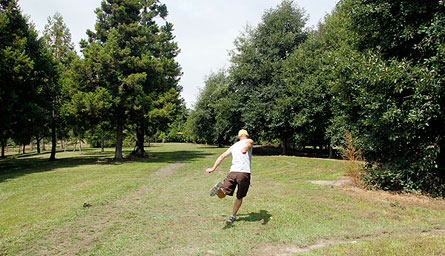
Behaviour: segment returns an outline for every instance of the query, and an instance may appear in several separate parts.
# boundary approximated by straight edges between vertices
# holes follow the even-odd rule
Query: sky
[[[175,39],[181,51],[176,59],[182,67],[183,74],[179,83],[183,88],[181,95],[184,99],[188,108],[192,108],[200,91],[204,86],[205,78],[213,72],[216,72],[223,68],[228,68],[230,64],[229,50],[234,49],[234,40],[241,35],[247,25],[254,27],[259,24],[265,11],[278,6],[282,0],[160,0],[166,4],[169,13],[166,20],[173,23]],[[42,32],[49,16],[53,16],[57,11],[61,14],[72,35],[72,40],[78,51],[80,39],[87,39],[86,33],[87,29],[94,30],[96,19],[95,9],[99,7],[102,0],[19,0],[23,14],[30,16],[30,21],[35,24],[37,30]],[[306,27],[314,27],[326,14],[330,14],[338,0],[293,0],[299,7],[304,9],[309,17]]]

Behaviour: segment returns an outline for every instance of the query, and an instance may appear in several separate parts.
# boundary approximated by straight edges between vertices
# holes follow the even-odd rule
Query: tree
[[[347,104],[343,104],[344,117],[349,119],[361,141],[366,159],[374,164],[378,168],[370,168],[372,180],[385,189],[406,190],[418,190],[438,195],[444,195],[445,176],[443,175],[444,153],[440,149],[445,147],[445,133],[443,128],[445,124],[444,105],[443,97],[445,93],[443,84],[444,78],[443,40],[445,15],[445,4],[441,1],[422,1],[414,3],[410,1],[381,1],[377,0],[367,1],[355,0],[357,1],[345,1],[348,5],[350,18],[349,29],[357,35],[356,49],[361,53],[352,58],[343,59],[337,64],[350,74],[346,81],[338,83],[338,91]]]
[[[325,53],[316,56],[325,56],[327,68],[331,76],[330,88],[332,115],[331,124],[327,131],[330,141],[340,147],[346,131],[350,131],[356,140],[368,164],[366,179],[368,183],[384,189],[396,190],[421,191],[436,195],[444,195],[443,157],[441,152],[443,137],[443,82],[443,74],[439,72],[443,66],[440,59],[443,53],[439,38],[444,32],[439,24],[443,24],[443,4],[438,2],[420,2],[415,5],[408,1],[377,1],[345,0],[340,2],[333,13],[319,29]],[[427,9],[429,15],[422,15]]]
[[[53,17],[48,17],[48,22],[45,26],[44,35],[43,37],[47,44],[56,64],[56,69],[50,86],[46,87],[46,90],[49,102],[51,102],[50,119],[51,138],[52,146],[50,160],[55,160],[57,143],[57,127],[61,122],[59,113],[62,102],[61,77],[69,68],[71,63],[75,57],[74,45],[71,40],[71,34],[64,22],[60,13],[56,13]]]
[[[239,103],[238,96],[233,89],[230,79],[227,75],[225,70],[220,70],[219,72],[210,74],[205,81],[205,86],[199,94],[195,108],[191,113],[187,123],[189,135],[194,141],[215,144],[221,147],[232,142],[234,137],[243,124],[241,124],[241,109]]]
[[[97,19],[96,32],[86,31],[89,37],[88,42],[82,42],[84,58],[84,63],[88,68],[87,75],[92,79],[88,86],[80,86],[79,89],[84,92],[92,92],[99,90],[110,97],[111,104],[109,109],[110,121],[116,132],[116,141],[115,160],[122,160],[123,129],[130,123],[137,125],[138,149],[143,156],[143,134],[147,126],[148,114],[153,108],[158,99],[172,89],[179,91],[178,80],[180,69],[174,59],[179,52],[172,33],[173,25],[167,22],[161,27],[155,21],[156,17],[165,18],[167,14],[166,6],[158,1],[138,1],[132,0],[112,1],[102,1],[101,8],[96,9]]]
[[[396,57],[399,61],[405,58],[421,63],[434,57],[438,57],[438,48],[444,48],[441,45],[444,31],[443,24],[445,8],[445,3],[441,1],[420,0],[415,2],[407,0],[396,0],[392,1],[376,0],[359,0],[355,1],[351,1],[350,12],[351,20],[350,29],[358,34],[358,50],[363,51],[369,49],[379,49],[384,58]]]
[[[4,149],[7,141],[12,135],[13,131],[12,122],[16,118],[14,109],[17,107],[18,99],[16,90],[22,87],[23,79],[27,77],[33,67],[33,63],[31,59],[26,53],[26,38],[28,31],[28,25],[22,15],[16,1],[2,1],[0,7],[1,7],[0,20],[0,70],[0,104],[4,107],[0,113],[0,136],[2,151],[1,157],[5,157],[5,153]]]
[[[283,63],[299,44],[305,41],[307,37],[307,32],[303,30],[305,23],[307,19],[303,10],[299,8],[291,1],[284,0],[276,9],[271,9],[264,14],[261,23],[254,29],[249,29],[235,43],[235,49],[232,55],[232,66],[230,71],[233,82],[243,106],[242,115],[242,120],[253,136],[268,140],[280,139],[284,153],[289,146],[289,138],[292,138],[292,132],[286,120],[281,120],[286,116],[280,116],[280,110],[275,107],[279,100],[287,94],[286,87],[281,77]]]
[[[174,121],[181,111],[181,107],[183,103],[179,98],[178,92],[175,88],[171,88],[171,89],[158,97],[158,99],[152,102],[152,110],[148,112],[148,122],[149,124],[146,131],[148,131],[147,135],[164,134],[168,132],[169,127]],[[144,139],[145,138],[141,137],[137,139],[137,147],[140,142],[141,140],[143,144]],[[137,133],[138,136],[144,135],[145,133]],[[137,152],[136,149],[133,151],[133,155]],[[139,144],[142,148],[143,145]]]
[[[32,25],[28,24],[27,20],[21,13],[20,8],[15,0],[6,0],[0,2],[1,15],[0,22],[0,28],[1,32],[0,41],[0,70],[0,102],[4,108],[1,112],[0,116],[2,121],[0,125],[1,130],[0,139],[3,149],[6,142],[7,138],[11,137],[18,143],[23,145],[28,144],[40,126],[45,125],[44,118],[46,103],[43,91],[45,87],[49,82],[53,73],[53,64],[42,39],[39,39],[37,33]]]
[[[204,143],[214,143],[214,134],[213,136],[214,125],[216,121],[215,119],[214,110],[211,105],[214,100],[218,100],[213,95],[214,92],[220,84],[216,83],[209,83],[209,80],[212,79],[212,75],[207,78],[205,82],[205,86],[200,92],[195,105],[194,109],[187,120],[187,130],[192,141]]]
[[[275,107],[276,111],[279,115],[278,119],[282,124],[278,127],[286,127],[293,132],[293,140],[296,145],[302,148],[309,145],[322,147],[330,144],[327,135],[327,130],[330,125],[330,121],[332,117],[330,83],[332,76],[332,72],[328,67],[329,61],[326,54],[323,42],[319,31],[314,31],[310,35],[307,41],[303,43],[289,56],[284,64],[283,71],[283,79],[287,87],[287,93],[277,100]]]
[[[177,113],[174,120],[169,125],[166,139],[168,140],[166,141],[177,142],[184,142],[188,141],[188,137],[189,135],[186,129],[186,126],[187,120],[190,114],[190,110],[186,108],[186,107],[185,103],[181,103],[177,108]]]

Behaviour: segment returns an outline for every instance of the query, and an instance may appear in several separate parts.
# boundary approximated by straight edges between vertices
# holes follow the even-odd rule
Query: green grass
[[[240,210],[239,220],[228,226],[225,221],[233,206],[233,198],[218,199],[208,196],[209,189],[217,182],[223,179],[230,164],[229,158],[212,175],[204,172],[225,149],[188,144],[173,144],[154,144],[148,150],[150,158],[129,160],[122,163],[112,163],[113,151],[110,149],[104,153],[91,149],[84,150],[81,155],[77,152],[61,152],[57,154],[59,161],[47,162],[48,155],[28,155],[24,157],[11,156],[0,161],[0,255],[227,255],[268,255],[305,253],[309,255],[439,255],[445,252],[444,233],[445,201],[412,196],[394,195],[382,192],[365,191],[349,187],[344,188],[311,184],[311,180],[336,180],[343,177],[343,161],[277,156],[253,156],[252,186]],[[85,202],[93,206],[86,208],[82,207]]]

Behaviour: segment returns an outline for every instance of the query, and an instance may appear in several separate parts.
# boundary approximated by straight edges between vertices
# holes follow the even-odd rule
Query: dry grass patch
[[[365,198],[368,200],[389,203],[394,207],[417,207],[428,208],[436,210],[445,210],[445,199],[426,197],[428,196],[419,195],[404,193],[395,193],[387,191],[381,191],[371,190],[350,186],[346,186],[342,188],[347,193],[356,197]]]

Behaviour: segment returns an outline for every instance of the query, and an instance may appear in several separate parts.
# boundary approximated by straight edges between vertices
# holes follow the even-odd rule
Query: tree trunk
[[[281,154],[283,155],[287,155],[288,151],[288,141],[287,137],[285,137],[281,139]]]
[[[81,155],[82,153],[82,143],[81,145],[82,142],[80,138],[79,140],[79,151]]]
[[[123,161],[122,147],[123,143],[123,124],[119,122],[118,125],[117,130],[116,143],[115,150],[115,154],[114,161]]]
[[[38,154],[40,154],[41,153],[40,148],[40,140],[39,136],[36,136],[36,149]]]
[[[137,139],[136,144],[132,153],[131,154],[131,155],[139,157],[143,157],[147,155],[146,154],[144,147],[145,129],[145,127],[139,121],[138,124],[136,128],[136,135]]]
[[[52,107],[51,122],[51,133],[52,137],[51,142],[52,140],[51,154],[49,159],[50,161],[54,161],[56,158],[56,149],[57,145],[56,130],[55,110],[55,105],[53,101]]]
[[[24,143],[23,146],[23,152],[21,153],[25,154],[25,149],[26,145]]]
[[[333,150],[330,143],[328,144],[329,154],[329,158],[333,158]]]
[[[1,157],[4,158],[5,156],[5,149],[7,142],[6,144],[6,140],[1,140]]]
[[[102,134],[101,149],[102,154],[104,152],[105,142],[105,138],[103,128],[102,130]]]

